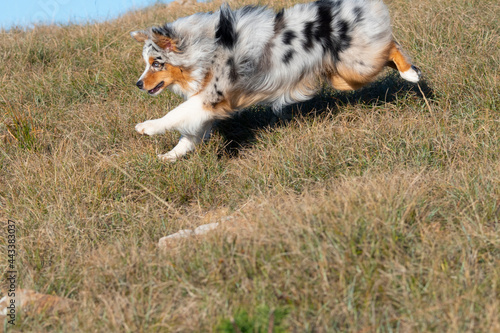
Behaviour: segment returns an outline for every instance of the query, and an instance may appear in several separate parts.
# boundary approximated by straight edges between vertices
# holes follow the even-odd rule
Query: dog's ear
[[[152,41],[156,44],[161,48],[166,51],[170,51],[177,52],[178,50],[176,46],[176,41],[173,39],[169,37],[159,33],[155,32],[153,32],[153,36]]]
[[[143,31],[134,31],[130,33],[131,37],[135,39],[137,42],[142,43],[143,43],[149,38],[147,34]]]

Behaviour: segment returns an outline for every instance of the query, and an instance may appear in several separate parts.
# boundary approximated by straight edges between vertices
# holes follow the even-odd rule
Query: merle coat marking
[[[342,90],[357,89],[371,81],[388,65],[399,70],[402,77],[413,82],[418,82],[421,72],[409,62],[398,45],[393,41],[388,10],[381,0],[320,0],[313,3],[297,5],[277,13],[264,7],[248,6],[233,11],[225,4],[216,13],[199,13],[161,26],[131,33],[133,37],[144,45],[143,52],[146,68],[136,86],[152,95],[158,94],[166,87],[185,97],[186,101],[162,118],[149,121],[136,125],[138,133],[151,135],[163,133],[167,130],[177,130],[182,134],[179,143],[172,151],[158,157],[166,160],[174,160],[190,151],[208,135],[214,120],[229,116],[235,111],[257,103],[268,103],[277,111],[285,105],[309,99],[316,93],[320,80],[327,80],[336,88]]]

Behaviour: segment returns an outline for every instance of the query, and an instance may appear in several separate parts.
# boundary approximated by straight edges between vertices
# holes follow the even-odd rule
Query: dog
[[[136,125],[135,130],[141,134],[151,135],[162,134],[169,130],[178,130],[181,135],[179,142],[171,151],[157,156],[163,161],[174,161],[195,149],[196,145],[209,137],[213,121],[231,116],[234,112],[256,104],[269,104],[278,113],[283,106],[312,98],[324,79],[337,90],[351,90],[358,89],[375,79],[386,65],[398,70],[401,77],[411,82],[419,82],[421,71],[411,63],[398,44],[393,40],[388,9],[381,0],[320,0],[312,3],[302,4],[276,12],[266,7],[247,6],[233,11],[226,3],[216,12],[194,14],[171,23],[141,31],[131,32],[131,36],[144,47],[142,54],[147,67],[135,85],[154,97],[167,88],[185,98],[184,102],[161,118],[147,121]]]

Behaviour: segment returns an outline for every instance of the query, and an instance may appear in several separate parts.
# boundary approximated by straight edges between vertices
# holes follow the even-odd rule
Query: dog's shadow
[[[393,102],[405,95],[410,94],[418,98],[432,100],[434,96],[433,89],[427,84],[425,80],[421,80],[418,85],[410,83],[399,78],[395,72],[361,89],[353,92],[340,92],[328,87],[323,88],[314,98],[308,101],[291,105],[284,108],[280,115],[276,115],[270,107],[256,107],[236,113],[233,117],[220,121],[215,125],[214,130],[223,136],[226,142],[221,154],[232,157],[238,156],[241,150],[252,145],[256,140],[259,130],[284,126],[296,116],[311,117],[321,117],[327,112],[336,114],[342,111],[342,105],[356,105],[360,104],[372,106]]]

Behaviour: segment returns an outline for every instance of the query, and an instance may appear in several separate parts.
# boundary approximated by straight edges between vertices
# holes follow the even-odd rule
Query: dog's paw
[[[150,136],[159,134],[163,134],[166,130],[161,126],[159,126],[158,122],[155,120],[149,120],[142,123],[140,123],[135,126],[135,130],[139,133],[141,134],[145,134]]]
[[[422,75],[420,69],[415,66],[412,65],[410,69],[404,72],[400,72],[401,77],[406,80],[410,82],[416,83],[419,82],[421,75]]]
[[[182,156],[178,156],[175,152],[171,151],[170,152],[163,154],[161,154],[157,155],[160,160],[164,162],[171,162],[171,163],[176,161]]]

